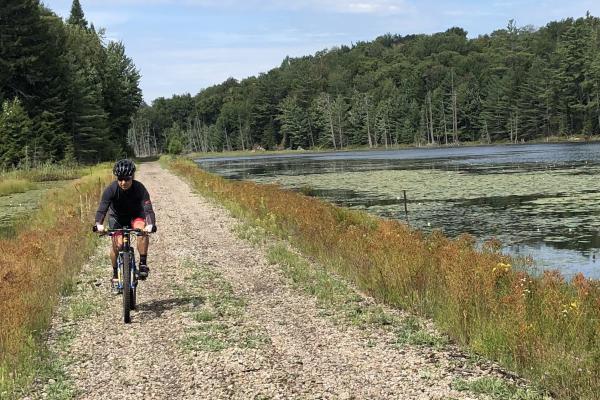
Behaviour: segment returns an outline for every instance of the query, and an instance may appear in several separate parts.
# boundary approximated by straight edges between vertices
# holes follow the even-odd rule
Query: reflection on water
[[[596,263],[595,255],[600,246],[598,231],[600,220],[600,194],[595,177],[600,174],[600,143],[552,144],[496,146],[326,153],[303,153],[290,155],[208,159],[197,161],[203,168],[233,179],[249,179],[259,182],[273,182],[345,206],[364,210],[389,218],[405,220],[403,190],[408,193],[409,224],[424,230],[440,229],[452,236],[465,232],[474,235],[481,241],[494,237],[505,243],[505,250],[516,255],[532,255],[540,268],[559,268],[566,276],[581,271],[587,275],[600,278],[600,264]]]

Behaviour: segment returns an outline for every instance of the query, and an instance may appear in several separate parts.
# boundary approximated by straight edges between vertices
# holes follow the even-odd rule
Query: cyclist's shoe
[[[116,295],[121,294],[122,294],[122,290],[123,289],[119,288],[119,283],[118,278],[112,278],[111,281],[111,292]]]
[[[146,266],[148,265],[140,264],[139,268],[139,272],[138,275],[140,280],[144,280],[148,277],[149,273],[149,268]]]

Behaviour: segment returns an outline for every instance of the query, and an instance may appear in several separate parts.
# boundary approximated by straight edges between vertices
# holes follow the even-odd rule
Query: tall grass
[[[47,163],[33,168],[24,168],[9,170],[7,170],[0,172],[0,181],[8,179],[15,179],[28,180],[34,182],[40,182],[62,180],[70,180],[78,178],[91,172],[91,168],[82,166],[51,163]]]
[[[89,171],[87,175],[58,190],[52,190],[47,193],[41,207],[27,222],[27,226],[21,228],[14,238],[0,239],[0,335],[0,397],[14,395],[14,387],[27,382],[35,372],[40,333],[48,326],[53,308],[63,290],[69,286],[71,280],[93,248],[93,237],[88,232],[100,192],[110,178],[109,170],[105,165]]]
[[[22,179],[9,178],[4,180],[0,180],[0,196],[8,195],[15,193],[23,193],[36,187],[34,183],[28,180]]]
[[[272,185],[260,185],[250,182],[229,181],[201,170],[190,160],[165,160],[172,170],[187,178],[201,193],[219,200],[235,213],[289,240],[302,251],[356,283],[363,290],[385,302],[433,318],[438,326],[453,339],[521,374],[563,399],[600,399],[600,282],[579,275],[569,283],[557,272],[547,272],[537,278],[515,267],[515,261],[500,253],[500,245],[491,241],[478,251],[472,238],[466,235],[451,240],[437,231],[428,236],[401,223],[342,208]]]

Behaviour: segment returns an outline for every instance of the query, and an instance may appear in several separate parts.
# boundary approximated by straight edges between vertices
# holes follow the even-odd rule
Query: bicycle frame
[[[138,279],[138,273],[135,258],[135,253],[131,243],[131,234],[141,236],[145,234],[142,230],[125,227],[118,229],[110,229],[106,231],[107,235],[113,238],[118,235],[122,235],[123,242],[117,255],[118,289],[123,295],[123,318],[125,323],[131,323],[130,311],[136,308],[136,299]]]
[[[123,254],[126,252],[130,254],[130,268],[132,280],[131,285],[132,288],[135,289],[137,285],[137,270],[135,260],[135,254],[134,249],[131,245],[130,232],[123,232],[123,244],[119,251],[117,255],[117,266],[119,282],[118,283],[118,287],[121,291],[123,288]],[[111,235],[109,232],[109,236],[115,236]]]

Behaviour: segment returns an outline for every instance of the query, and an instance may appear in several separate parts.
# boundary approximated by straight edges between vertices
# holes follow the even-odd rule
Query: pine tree
[[[282,147],[287,147],[288,142],[291,149],[299,146],[304,147],[309,146],[308,139],[308,133],[307,116],[306,112],[302,109],[296,96],[287,96],[281,103],[279,108],[280,112],[278,119],[281,123],[281,130],[284,136],[281,143]]]
[[[139,86],[140,75],[135,66],[130,58],[126,56],[124,45],[120,42],[110,42],[106,49],[106,56],[102,81],[102,89],[104,109],[107,113],[110,124],[110,129],[111,141],[123,149],[127,148],[127,133],[131,123],[131,119],[141,103],[142,99],[142,95]]]
[[[0,164],[4,167],[14,167],[23,162],[29,165],[30,152],[35,151],[32,147],[32,123],[30,119],[18,98],[11,101],[5,100],[2,105],[2,111],[0,115]]]
[[[87,21],[84,16],[84,13],[79,0],[73,0],[71,9],[70,16],[67,21],[68,24],[80,26],[82,28],[87,28]]]

